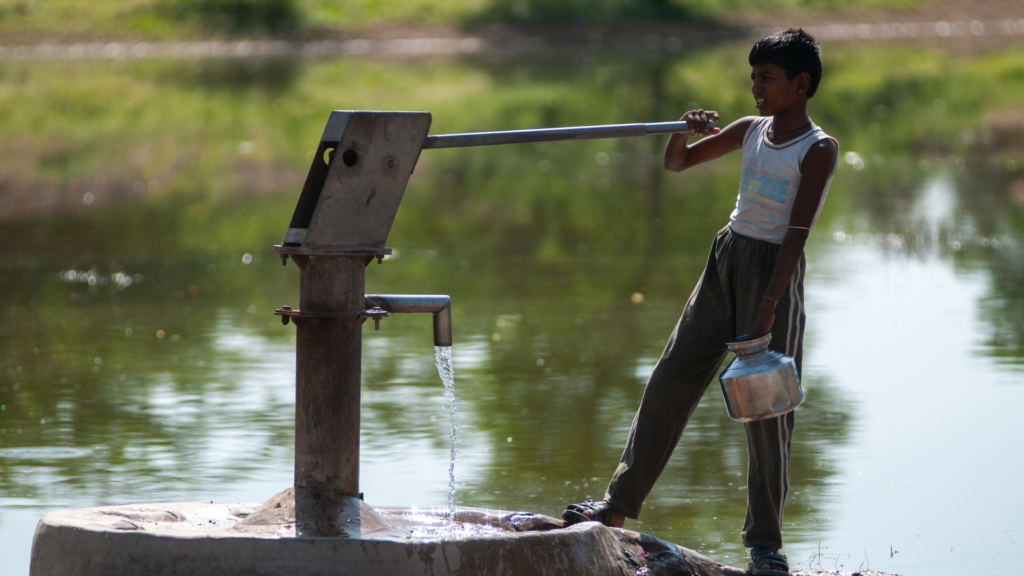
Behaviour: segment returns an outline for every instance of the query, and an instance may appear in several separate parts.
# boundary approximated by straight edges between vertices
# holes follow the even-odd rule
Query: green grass
[[[138,228],[139,250],[202,252],[206,244],[190,242],[205,227],[220,227],[223,246],[248,245],[253,239],[248,214],[226,223],[218,218],[223,208],[254,196],[284,192],[280,207],[287,217],[331,109],[429,110],[434,116],[432,133],[605,123],[668,120],[697,105],[718,110],[727,121],[752,113],[743,48],[726,47],[685,54],[674,60],[616,59],[579,64],[550,58],[494,65],[483,62],[386,65],[357,61],[132,61],[123,69],[110,62],[7,63],[0,71],[0,139],[5,194],[48,190],[76,210],[92,211],[105,204],[142,200],[178,206],[166,214],[178,242],[156,247],[144,241],[149,224]],[[475,247],[482,253],[523,253],[558,261],[585,242],[599,253],[627,250],[623,243],[592,243],[603,235],[638,240],[657,233],[649,226],[658,210],[671,210],[700,243],[712,231],[705,215],[728,210],[734,200],[738,156],[680,175],[663,172],[659,164],[664,137],[432,151],[422,155],[399,215],[404,247],[478,237]],[[859,173],[842,164],[830,201],[866,204],[882,218],[896,200],[906,200],[928,175],[917,169],[918,158],[966,157],[975,165],[1000,166],[1013,159],[1024,167],[1021,151],[985,148],[985,117],[993,111],[1018,106],[1024,89],[1024,49],[974,58],[955,58],[915,48],[889,47],[875,50],[826,50],[826,77],[810,108],[812,117],[840,140],[842,152],[858,152],[870,165]],[[690,232],[662,230],[665,242],[690,242]],[[854,199],[843,194],[854,185],[862,192]],[[95,194],[95,204],[82,205],[85,193]]]

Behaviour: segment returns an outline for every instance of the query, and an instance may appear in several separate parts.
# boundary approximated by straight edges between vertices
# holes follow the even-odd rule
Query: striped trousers
[[[726,342],[746,333],[753,323],[779,254],[780,245],[739,235],[727,226],[716,235],[706,268],[689,299],[647,384],[640,407],[635,416],[622,457],[605,494],[612,508],[630,518],[638,518],[643,503],[666,465],[690,418],[726,356]],[[748,447],[748,503],[742,537],[745,547],[764,545],[778,549],[783,545],[781,531],[784,508],[789,486],[789,463],[794,411],[779,417],[745,424]],[[807,263],[802,255],[796,272],[776,308],[770,348],[795,358],[798,374],[801,369],[804,322],[803,282]]]

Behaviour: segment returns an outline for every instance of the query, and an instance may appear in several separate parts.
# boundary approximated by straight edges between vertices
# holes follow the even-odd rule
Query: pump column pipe
[[[294,477],[297,530],[299,535],[327,537],[344,535],[348,529],[346,518],[338,513],[346,503],[359,497],[359,455],[362,319],[350,311],[361,309],[364,302],[366,256],[290,254],[300,269],[300,310],[309,315],[292,317],[296,325],[296,375],[295,464]]]

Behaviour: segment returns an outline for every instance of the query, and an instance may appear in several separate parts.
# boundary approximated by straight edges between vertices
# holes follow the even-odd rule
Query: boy
[[[838,143],[812,123],[806,112],[807,100],[814,95],[821,77],[820,49],[812,37],[796,28],[759,40],[749,54],[753,94],[760,116],[741,118],[723,129],[708,127],[709,120],[718,123],[716,111],[690,110],[680,119],[689,122],[690,132],[672,134],[665,151],[664,166],[675,173],[742,148],[743,166],[739,195],[728,225],[717,234],[704,272],[690,298],[647,385],[620,461],[602,501],[570,505],[562,515],[568,524],[590,520],[621,528],[626,517],[637,518],[643,502],[666,464],[686,424],[726,355],[725,343],[743,334],[755,339],[771,332],[771,348],[794,358],[799,372],[802,361],[804,244],[818,216],[837,164]],[[779,417],[745,424],[748,443],[748,507],[742,535],[744,545],[751,548],[751,574],[771,576],[788,574],[787,558],[777,551],[782,547],[781,526],[789,479],[789,459],[794,412]],[[709,136],[690,146],[689,136]]]

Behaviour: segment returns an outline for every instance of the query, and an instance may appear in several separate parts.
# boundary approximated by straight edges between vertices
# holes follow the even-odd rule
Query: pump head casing
[[[431,114],[424,112],[377,112],[336,110],[332,112],[317,150],[282,246],[291,253],[326,254],[383,249],[406,187],[430,128]]]

